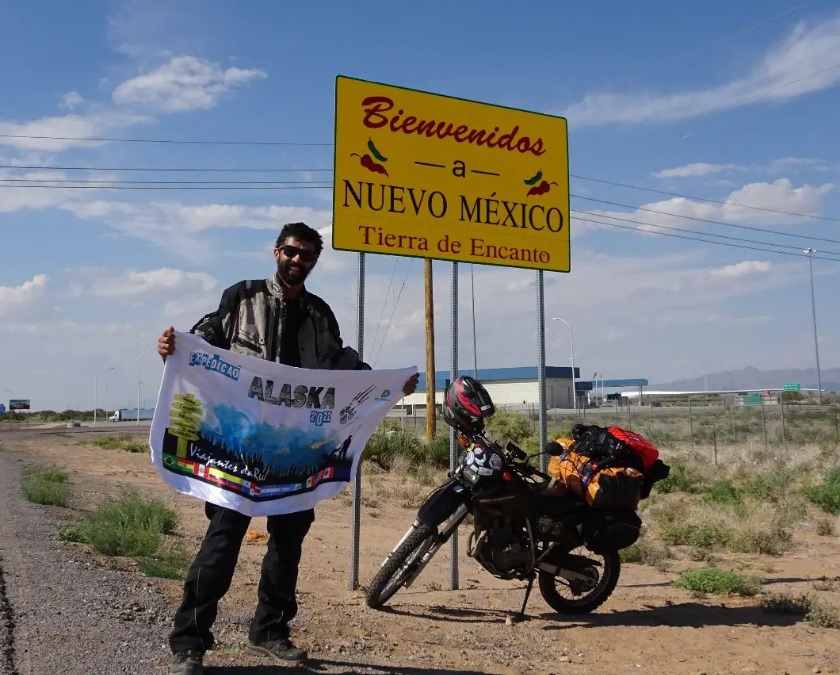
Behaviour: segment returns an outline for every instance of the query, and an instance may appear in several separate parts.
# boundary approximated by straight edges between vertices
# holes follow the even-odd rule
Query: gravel
[[[24,461],[6,444],[7,449],[0,451],[0,615],[0,675],[53,675],[146,674],[165,671],[168,652],[166,641],[173,609],[152,581],[134,573],[104,569],[96,565],[92,555],[87,550],[56,540],[56,523],[74,516],[71,510],[32,504],[23,499],[20,486],[20,472]]]

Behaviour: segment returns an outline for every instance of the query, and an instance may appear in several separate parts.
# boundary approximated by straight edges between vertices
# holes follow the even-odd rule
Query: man
[[[269,279],[238,282],[223,292],[218,310],[203,317],[191,330],[214,346],[292,366],[310,369],[370,369],[355,350],[343,346],[335,316],[327,303],[305,289],[304,282],[319,258],[323,245],[320,233],[303,223],[289,223],[282,228],[274,249],[277,272]],[[170,635],[170,648],[174,654],[169,675],[202,675],[204,653],[215,643],[211,630],[217,614],[218,603],[229,589],[243,539],[250,522],[250,517],[206,502],[205,512],[209,522],[206,534],[185,581],[183,598]],[[304,511],[267,517],[269,538],[258,589],[258,603],[250,628],[247,649],[286,664],[295,664],[304,660],[307,654],[290,641],[289,623],[297,613],[296,588],[302,543],[314,519],[314,508]],[[158,339],[158,352],[164,359],[175,352],[174,327],[168,327]],[[405,384],[403,391],[407,396],[416,389],[418,377],[415,373]]]

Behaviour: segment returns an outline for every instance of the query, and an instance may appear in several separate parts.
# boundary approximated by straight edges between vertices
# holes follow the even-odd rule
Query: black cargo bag
[[[624,549],[635,543],[639,539],[642,522],[638,515],[632,510],[610,510],[594,509],[583,514],[580,526],[580,534],[590,550],[598,554]]]

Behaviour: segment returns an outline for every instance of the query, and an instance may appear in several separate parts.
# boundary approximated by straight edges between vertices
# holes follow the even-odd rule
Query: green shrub
[[[502,446],[509,441],[519,445],[525,439],[532,435],[532,425],[525,416],[506,410],[502,409],[497,411],[487,422],[486,427],[499,441]]]
[[[761,501],[777,501],[788,492],[793,481],[794,476],[794,472],[791,468],[782,466],[776,466],[771,471],[749,479],[745,482],[742,488],[743,493]]]
[[[757,594],[761,587],[761,579],[757,577],[745,576],[735,572],[707,567],[684,572],[672,583],[676,587],[700,593],[723,594],[735,594],[749,596]]]
[[[130,442],[123,445],[123,450],[124,450],[130,453],[144,453],[149,452],[149,447],[147,443],[137,442]]]
[[[38,468],[24,471],[22,481],[22,486],[25,498],[32,503],[44,505],[65,507],[67,502],[69,493],[67,483],[67,475],[62,470]]]
[[[817,506],[828,513],[835,514],[840,513],[840,468],[835,468],[828,472],[821,483],[806,489],[805,493],[809,500]]]
[[[157,499],[147,499],[134,492],[127,492],[118,501],[102,504],[93,512],[85,516],[80,522],[61,531],[61,536],[67,540],[88,544],[96,551],[104,555],[153,558],[163,544],[163,535],[173,533],[177,523],[177,514]]]
[[[720,523],[711,522],[707,523],[703,522],[698,523],[692,522],[671,522],[663,525],[660,531],[660,536],[663,541],[676,545],[688,545],[703,549],[714,548],[725,548],[732,538],[732,531]]]
[[[681,463],[676,462],[670,465],[670,469],[669,476],[665,479],[654,484],[654,490],[663,493],[672,493],[676,492],[697,493],[702,492],[706,483],[705,479],[695,470]]]
[[[704,501],[711,504],[733,507],[743,504],[743,502],[740,491],[729,481],[719,480],[711,484],[703,496]]]

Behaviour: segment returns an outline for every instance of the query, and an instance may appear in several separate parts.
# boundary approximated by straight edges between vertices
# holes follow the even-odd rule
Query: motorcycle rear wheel
[[[434,545],[437,535],[437,529],[423,524],[417,526],[414,530],[406,539],[390,556],[373,579],[366,594],[366,604],[371,608],[376,609],[380,608],[396,593],[419,564],[424,554]]]
[[[599,555],[603,560],[603,565],[599,571],[597,566],[593,565],[586,570],[595,582],[592,588],[580,593],[576,593],[574,588],[570,588],[573,584],[547,571],[540,571],[538,579],[540,592],[549,606],[560,614],[581,614],[590,613],[606,601],[616,587],[619,578],[621,563],[619,554],[616,550]],[[558,590],[558,584],[567,589],[572,591],[574,597],[570,598],[562,596]]]

